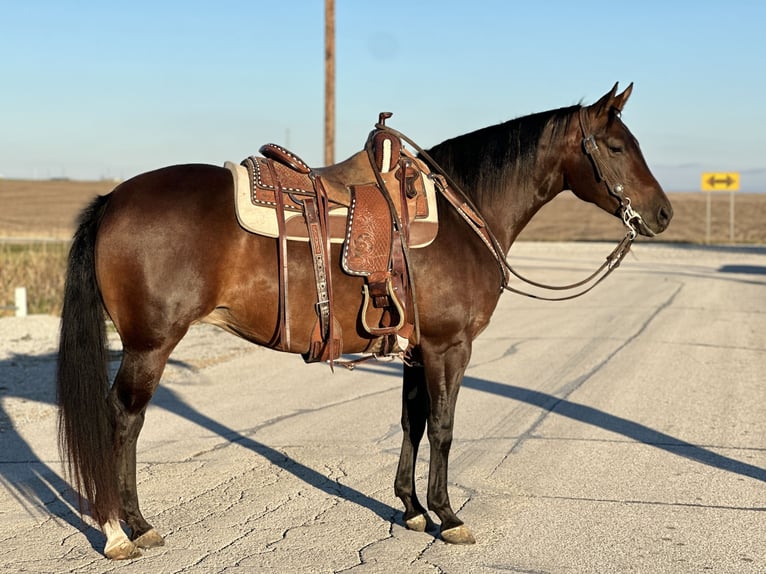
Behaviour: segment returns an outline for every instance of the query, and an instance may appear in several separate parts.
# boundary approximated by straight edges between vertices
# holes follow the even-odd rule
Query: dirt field
[[[95,195],[107,193],[117,184],[109,181],[15,180],[0,180],[0,238],[69,239],[73,233],[76,219],[80,211]]]
[[[557,240],[561,241],[584,240],[611,240],[622,235],[622,224],[602,211],[579,200],[570,193],[564,193],[549,204],[535,216],[519,238],[529,240]],[[674,242],[704,243],[706,239],[706,214],[708,194],[699,192],[695,193],[668,193],[674,209],[674,217],[667,231],[653,241]],[[734,201],[735,224],[733,243],[766,244],[766,194],[735,194]],[[730,193],[714,193],[710,195],[711,209],[710,243],[730,243]]]
[[[94,195],[108,193],[116,184],[111,181],[47,181],[0,180],[0,239],[11,238],[68,239],[72,234],[78,213]],[[622,234],[621,223],[600,210],[582,202],[568,192],[560,196],[539,213],[521,235],[521,239],[562,241],[579,240],[617,240]],[[706,233],[706,193],[670,193],[676,215],[669,229],[661,237],[662,241],[704,243]],[[766,194],[735,194],[735,243],[766,243]],[[729,243],[729,193],[714,193],[711,197],[711,243]]]

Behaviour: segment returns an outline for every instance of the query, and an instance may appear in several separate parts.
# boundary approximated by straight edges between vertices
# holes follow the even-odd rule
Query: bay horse
[[[212,323],[254,343],[267,346],[278,325],[279,303],[277,240],[246,232],[235,218],[232,175],[223,167],[196,164],[172,166],[141,174],[118,185],[110,194],[96,198],[82,213],[69,255],[61,327],[57,379],[60,448],[75,487],[106,535],[105,555],[113,560],[140,556],[140,549],[163,545],[163,538],[141,514],[136,484],[136,445],[147,408],[171,352],[194,322]],[[646,164],[637,142],[620,117],[633,85],[618,94],[616,86],[591,106],[577,105],[526,116],[450,139],[428,150],[427,155],[461,189],[491,231],[503,261],[515,238],[538,210],[564,189],[622,219],[639,234],[650,236],[664,231],[672,216],[671,204]],[[471,356],[473,340],[487,327],[505,283],[505,273],[498,269],[497,256],[442,194],[438,197],[439,231],[431,245],[410,251],[412,281],[416,288],[420,333],[403,368],[402,419],[403,438],[394,491],[403,503],[405,525],[421,532],[432,526],[429,514],[416,495],[414,477],[418,446],[426,430],[430,449],[427,507],[439,517],[441,538],[448,543],[474,543],[472,532],[456,515],[448,497],[448,461],[458,389]],[[314,320],[314,288],[310,248],[291,247],[289,296],[293,302],[288,316],[293,334],[288,352],[305,354]],[[337,244],[331,254],[336,316],[344,332],[344,353],[363,353],[371,338],[357,326],[362,279],[341,272]],[[111,387],[108,382],[104,310],[113,323],[124,345],[121,363]]]

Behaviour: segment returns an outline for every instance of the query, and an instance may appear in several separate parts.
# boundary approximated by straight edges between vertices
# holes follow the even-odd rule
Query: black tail
[[[59,406],[59,446],[62,458],[66,460],[70,478],[79,493],[82,511],[83,496],[90,501],[91,515],[100,523],[114,516],[119,506],[119,499],[113,442],[113,430],[107,402],[108,382],[106,332],[102,302],[96,278],[95,261],[95,242],[100,223],[109,200],[109,196],[99,196],[82,212],[69,255],[62,314],[57,375],[57,398]]]

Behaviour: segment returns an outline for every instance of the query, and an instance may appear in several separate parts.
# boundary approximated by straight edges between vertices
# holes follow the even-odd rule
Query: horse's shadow
[[[743,476],[766,482],[766,470],[750,464],[728,457],[625,418],[613,415],[592,407],[556,397],[552,395],[512,385],[474,378],[466,377],[462,386],[523,402],[571,419],[595,426],[624,436],[635,441],[691,460],[695,462]]]
[[[103,535],[80,518],[78,496],[51,463],[42,460],[31,445],[16,428],[11,417],[4,408],[4,400],[0,400],[0,467],[0,483],[8,495],[32,517],[50,517],[64,522],[75,529],[80,530],[92,545],[97,546]],[[0,399],[15,398],[30,402],[55,404],[55,393],[52,384],[40,389],[41,380],[52,381],[56,357],[53,353],[41,355],[30,355],[16,354],[0,361]],[[14,382],[14,369],[25,369],[24,382]],[[52,436],[50,440],[56,442],[56,437]],[[31,379],[37,379],[25,385]]]
[[[556,414],[618,434],[635,441],[699,463],[750,478],[766,482],[766,470],[717,453],[708,449],[638,423],[583,404],[577,403],[554,395],[509,384],[492,381],[466,375],[463,380],[461,386],[467,388],[522,402]],[[391,375],[399,374],[400,369],[393,367]],[[381,364],[385,370],[387,364]]]
[[[50,516],[63,521],[82,532],[95,548],[103,544],[103,533],[80,518],[78,497],[69,484],[56,469],[58,465],[42,460],[13,424],[11,418],[3,409],[4,402],[0,401],[0,419],[4,424],[0,428],[0,482],[14,501],[24,508],[30,516],[41,515]],[[209,417],[183,400],[171,389],[161,385],[153,398],[152,404],[186,419],[230,442],[247,448],[316,489],[356,504],[371,511],[384,520],[403,525],[400,511],[353,488],[332,479],[274,448],[251,438]],[[15,355],[0,361],[0,381],[11,379],[3,374],[26,363],[46,365],[44,379],[53,382],[56,357],[53,353],[44,355]],[[23,384],[0,384],[0,398],[11,397],[48,404],[55,404],[55,392],[52,384],[42,394],[39,390],[31,390]],[[181,361],[171,359],[168,363],[193,372],[193,367]],[[112,358],[120,355],[111,352]],[[112,375],[115,369],[112,363]]]
[[[68,483],[50,463],[40,459],[32,447],[13,426],[0,401],[0,420],[4,425],[0,434],[0,481],[13,499],[31,515],[44,514],[63,521],[83,533],[94,548],[103,544],[103,534],[80,519],[78,508],[78,498]],[[529,404],[571,419],[617,433],[631,439],[711,467],[766,482],[766,470],[720,454],[627,419],[610,414],[601,410],[538,391],[473,377],[465,377],[464,387]],[[152,403],[188,420],[232,443],[236,443],[267,459],[271,463],[290,473],[314,488],[366,508],[384,520],[402,525],[400,511],[355,489],[334,480],[276,449],[253,439],[206,415],[179,397],[173,390],[161,385]],[[0,381],[7,381],[6,373],[26,361],[46,364],[45,380],[54,380],[55,354],[42,355],[16,355],[0,361]],[[53,404],[56,400],[53,385],[43,393],[26,391],[25,385],[0,384],[0,395]],[[401,376],[400,365],[383,363],[372,367],[358,367],[360,371],[370,370],[392,376]],[[170,363],[189,370],[194,368],[184,363],[171,359]]]
[[[152,404],[165,409],[217,435],[231,443],[235,443],[263,457],[272,464],[288,472],[314,488],[358,505],[371,511],[384,520],[403,524],[400,511],[357,490],[332,479],[278,450],[243,434],[206,415],[184,401],[171,389],[160,386],[152,400]]]

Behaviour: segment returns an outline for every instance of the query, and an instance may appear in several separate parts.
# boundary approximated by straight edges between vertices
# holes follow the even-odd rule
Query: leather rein
[[[407,142],[425,159],[439,175],[433,178],[436,186],[488,248],[499,266],[502,277],[500,289],[536,299],[550,301],[561,301],[573,299],[591,291],[617,268],[628,253],[637,235],[636,223],[643,223],[641,216],[632,209],[630,199],[624,195],[624,185],[618,182],[617,174],[606,162],[589,127],[586,109],[582,106],[579,111],[579,123],[582,136],[582,149],[591,161],[594,167],[598,181],[603,182],[609,193],[619,201],[618,213],[627,230],[626,234],[597,270],[583,280],[566,285],[550,285],[531,280],[520,274],[510,265],[499,242],[488,226],[487,222],[468,196],[461,188],[429,154],[404,134],[382,123],[376,124],[377,129],[387,131]],[[574,294],[557,297],[548,297],[531,293],[512,287],[509,283],[509,274],[534,287],[554,291],[565,291],[580,288],[593,283]]]

